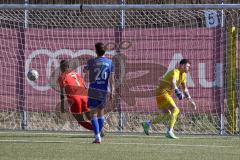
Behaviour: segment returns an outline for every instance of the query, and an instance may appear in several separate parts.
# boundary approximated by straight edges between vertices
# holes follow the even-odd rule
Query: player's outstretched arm
[[[88,71],[88,70],[85,66],[83,69],[83,73],[87,73]]]
[[[64,113],[65,112],[64,107],[64,92],[62,87],[61,90],[60,96],[61,106],[61,112]]]
[[[173,78],[172,83],[172,85],[174,89],[176,95],[179,100],[182,100],[184,97],[182,93],[178,88],[176,84],[176,80],[177,79]]]
[[[191,104],[192,107],[195,111],[196,109],[196,105],[193,99],[191,98],[189,99],[188,99]]]
[[[89,70],[89,63],[91,62],[87,61],[87,63],[84,67],[83,69],[83,73],[87,73]]]
[[[191,97],[188,89],[185,83],[182,83],[183,90],[184,94],[184,98],[185,98],[190,102],[193,109],[196,110],[196,105],[194,101]]]

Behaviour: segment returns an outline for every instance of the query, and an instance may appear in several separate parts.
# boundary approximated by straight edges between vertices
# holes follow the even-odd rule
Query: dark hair
[[[183,65],[188,63],[191,64],[190,60],[186,59],[182,59],[180,62],[180,65]]]
[[[66,69],[70,68],[69,62],[66,60],[61,60],[60,63],[60,68],[66,70]]]
[[[103,43],[99,42],[95,44],[96,54],[100,56],[103,56],[105,53],[105,48]]]

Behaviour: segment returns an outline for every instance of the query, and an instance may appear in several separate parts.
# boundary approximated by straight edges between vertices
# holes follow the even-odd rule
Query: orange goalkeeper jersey
[[[58,80],[60,87],[65,89],[65,94],[66,92],[67,96],[78,95],[83,96],[87,96],[87,89],[84,81],[80,74],[79,74],[74,71],[70,70],[61,74]]]

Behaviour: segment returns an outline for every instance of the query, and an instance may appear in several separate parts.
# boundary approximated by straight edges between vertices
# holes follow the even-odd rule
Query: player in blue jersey
[[[101,141],[100,133],[103,127],[104,123],[104,108],[106,104],[107,99],[107,95],[109,83],[110,83],[110,97],[112,100],[115,89],[114,88],[114,67],[112,61],[104,56],[105,52],[104,44],[102,43],[96,43],[95,46],[97,57],[89,60],[84,68],[84,72],[89,72],[89,83],[90,81],[88,92],[88,104],[90,108],[91,112],[91,121],[93,128],[95,139],[92,143],[100,143]]]

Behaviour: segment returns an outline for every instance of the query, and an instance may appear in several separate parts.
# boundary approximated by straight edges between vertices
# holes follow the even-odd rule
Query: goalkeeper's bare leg
[[[92,125],[89,121],[85,120],[85,119],[83,114],[72,114],[75,119],[77,120],[78,124],[85,128],[85,129],[92,130]]]

